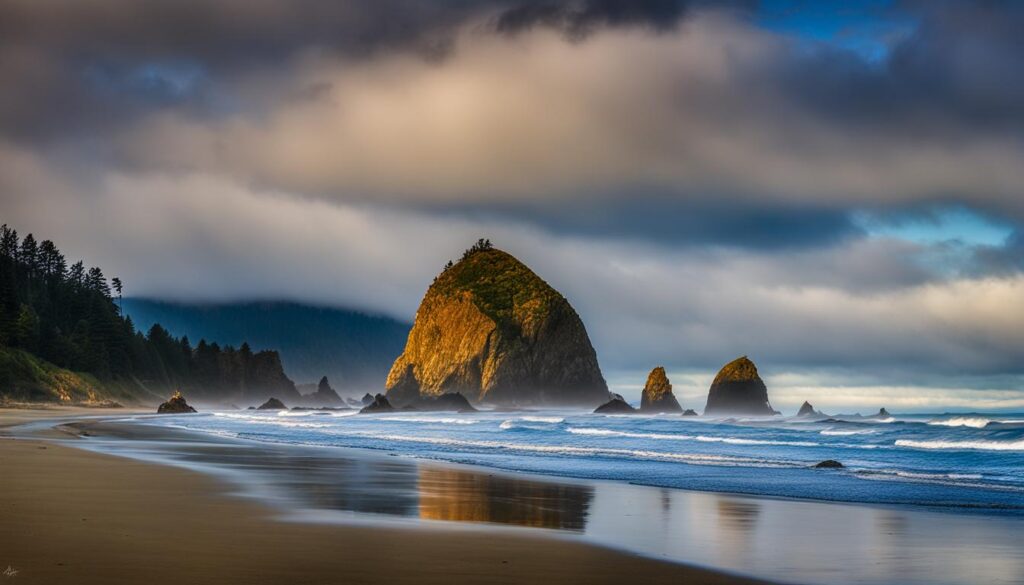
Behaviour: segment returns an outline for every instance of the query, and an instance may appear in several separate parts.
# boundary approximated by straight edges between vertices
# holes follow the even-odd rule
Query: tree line
[[[91,374],[101,381],[163,393],[172,388],[182,388],[210,398],[260,398],[271,393],[286,397],[295,393],[294,384],[285,376],[277,351],[253,352],[246,342],[237,348],[201,341],[193,347],[188,337],[176,338],[157,323],[145,333],[136,330],[131,318],[122,314],[120,302],[125,287],[119,278],[108,279],[99,267],[87,267],[80,260],[71,265],[50,239],[39,242],[31,233],[20,239],[18,232],[4,224],[0,229],[0,347],[18,348],[65,369]]]

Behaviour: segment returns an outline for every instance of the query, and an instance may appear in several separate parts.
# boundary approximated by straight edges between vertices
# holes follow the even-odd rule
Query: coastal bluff
[[[403,353],[395,361],[386,380],[386,396],[396,405],[410,404],[422,397],[433,397],[457,391],[473,402],[515,406],[546,405],[597,406],[608,399],[608,390],[597,361],[597,356],[581,319],[567,300],[518,259],[482,240],[468,250],[457,263],[449,263],[429,287],[419,307]]]
[[[722,367],[716,376],[709,390],[708,398],[704,412],[705,415],[775,415],[780,414],[772,408],[768,398],[767,388],[758,373],[756,365],[746,356],[741,356]]]

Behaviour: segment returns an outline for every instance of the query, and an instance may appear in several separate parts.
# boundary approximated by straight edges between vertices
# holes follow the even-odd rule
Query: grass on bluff
[[[502,325],[513,323],[516,316],[522,317],[528,315],[536,320],[545,317],[553,304],[565,300],[562,296],[526,266],[508,253],[493,248],[488,240],[480,240],[464,254],[458,263],[448,265],[431,287],[433,292],[450,296],[466,290],[472,293],[474,302],[483,313]]]

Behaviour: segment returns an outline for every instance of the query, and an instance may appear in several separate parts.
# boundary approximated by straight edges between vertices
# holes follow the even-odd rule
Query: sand
[[[85,451],[49,439],[64,432],[51,433],[44,438],[0,438],[0,583],[93,584],[312,583],[475,584],[500,583],[630,583],[743,584],[756,582],[691,567],[664,562],[526,530],[403,528],[391,526],[316,524],[279,521],[265,505],[229,494],[228,485],[196,472]],[[0,434],[11,434],[12,423],[82,414],[74,410],[38,411],[0,409]]]

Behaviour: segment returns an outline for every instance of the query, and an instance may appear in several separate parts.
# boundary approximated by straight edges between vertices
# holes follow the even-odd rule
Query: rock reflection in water
[[[527,480],[496,475],[468,472],[458,469],[421,466],[419,475],[420,517],[424,519],[453,521],[498,523],[583,532],[592,496],[592,488],[585,486]]]

